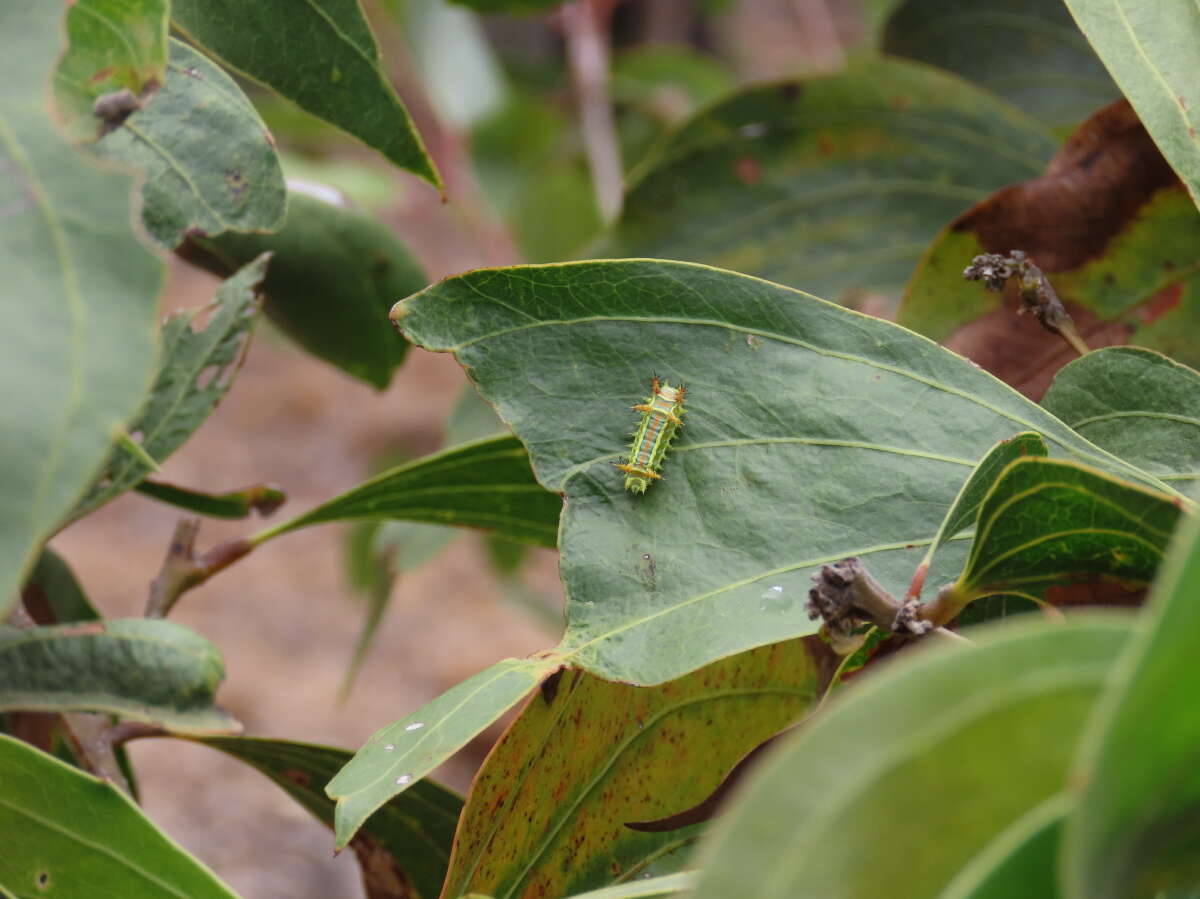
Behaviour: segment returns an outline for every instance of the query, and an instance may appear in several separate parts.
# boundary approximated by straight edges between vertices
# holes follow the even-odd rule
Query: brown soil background
[[[171,616],[210,639],[224,655],[228,675],[217,697],[245,726],[246,733],[357,748],[374,732],[495,661],[552,646],[558,636],[501,597],[475,534],[465,533],[433,560],[399,580],[376,642],[347,701],[339,703],[336,695],[363,618],[364,605],[347,584],[342,555],[346,525],[324,525],[287,535],[269,543],[184,597]],[[415,457],[440,447],[443,421],[467,379],[452,357],[413,350],[388,390],[380,394],[303,353],[263,323],[230,393],[190,441],[164,464],[162,479],[199,489],[226,490],[269,480],[283,487],[290,497],[276,518],[290,517],[353,486],[369,473],[371,462],[398,450]],[[213,750],[175,740],[143,740],[129,745],[148,815],[248,899],[362,897],[354,854],[332,855],[332,834],[260,773]],[[181,511],[131,492],[71,527],[53,540],[105,617],[139,616]],[[218,281],[177,262],[167,292],[169,308],[209,303]],[[481,739],[433,775],[455,789],[465,790],[489,743]],[[259,519],[236,522],[204,521],[198,540],[200,548],[261,529]],[[559,595],[554,553],[537,551],[526,576],[542,591]]]

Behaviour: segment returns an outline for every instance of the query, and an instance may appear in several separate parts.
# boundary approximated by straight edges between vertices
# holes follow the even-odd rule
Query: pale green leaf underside
[[[129,175],[99,171],[64,141],[50,121],[48,107],[50,68],[60,52],[61,4],[8,4],[0,5],[0,33],[16,36],[0,56],[0,263],[5,321],[0,333],[0,358],[5,366],[4,424],[0,429],[0,617],[7,610],[41,542],[76,502],[107,454],[114,430],[133,415],[145,392],[154,362],[158,294],[164,266],[139,244],[133,230]]]
[[[77,711],[102,711],[184,732],[199,733],[235,733],[241,726],[213,704],[213,695],[225,671],[215,647],[186,627],[165,620],[119,619],[98,622],[37,627],[23,630],[0,629],[0,710]]]
[[[1200,9],[1193,0],[1065,0],[1068,8],[1172,167],[1187,186],[1194,201],[1200,203],[1200,142],[1197,113],[1200,108]]]

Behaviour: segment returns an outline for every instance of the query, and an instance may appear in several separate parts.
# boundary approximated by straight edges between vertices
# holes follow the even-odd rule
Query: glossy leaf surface
[[[1200,203],[1200,145],[1195,116],[1200,106],[1200,9],[1186,0],[1155,0],[1151,2],[1132,0],[1066,0],[1066,5],[1155,140],[1167,160],[1183,180],[1195,201]]]
[[[0,854],[0,884],[17,896],[87,896],[96,899],[159,899],[165,897],[196,899],[235,899],[234,894],[209,871],[164,834],[116,787],[77,770],[13,738],[0,734],[0,782],[5,786],[0,807],[0,837],[6,850]]]
[[[599,249],[606,256],[647,256],[703,262],[779,281],[836,301],[853,301],[865,292],[897,297],[926,245],[946,222],[1000,186],[1037,175],[1055,150],[1053,140],[1040,125],[982,90],[926,66],[895,60],[862,61],[841,74],[746,89],[700,112],[666,140],[633,177],[623,214],[610,240]]]
[[[265,256],[244,267],[221,286],[211,307],[181,311],[165,321],[162,331],[162,346],[159,369],[145,405],[129,427],[130,435],[151,458],[160,463],[181,446],[211,413],[231,385],[243,359],[258,307],[257,287],[262,280],[269,261]],[[119,445],[114,446],[95,484],[71,514],[73,521],[136,485],[151,472],[144,462]],[[196,330],[196,318],[209,311],[212,315],[202,329]]]
[[[51,711],[103,711],[185,732],[216,733],[237,731],[240,725],[213,705],[213,695],[225,671],[216,648],[187,627],[164,620],[118,619],[99,622],[0,630],[0,709]]]
[[[450,855],[451,842],[462,806],[461,797],[427,778],[416,782],[401,796],[383,806],[363,827],[360,837],[351,844],[366,869],[367,863],[362,855],[380,847],[395,864],[382,866],[397,873],[398,881],[411,889],[412,899],[436,899],[440,893]],[[351,753],[340,748],[280,740],[244,737],[206,737],[196,741],[226,753],[258,769],[321,822],[332,828],[334,804],[324,793],[323,787],[351,757]],[[380,860],[375,855],[370,861],[378,866]]]
[[[1061,791],[1082,728],[1130,628],[1119,620],[1092,618],[1061,626],[999,626],[974,644],[913,653],[846,690],[757,770],[736,804],[715,826],[702,863],[695,899],[726,899],[739,894],[751,871],[758,899],[874,899],[923,899],[940,895],[965,865],[1032,810]]]
[[[480,271],[445,280],[400,305],[394,314],[411,338],[431,349],[453,351],[490,402],[526,445],[541,484],[565,494],[560,569],[568,594],[569,630],[558,651],[562,659],[606,678],[648,684],[670,680],[726,655],[814,631],[803,604],[812,570],[823,563],[858,555],[887,590],[900,596],[974,463],[999,440],[1028,429],[1042,434],[1051,452],[1134,473],[1087,443],[1066,426],[968,362],[901,328],[756,279],[686,263],[631,260]],[[654,372],[689,386],[689,418],[663,467],[664,479],[643,496],[628,495],[612,463],[622,458],[633,404]],[[938,554],[928,583],[935,590],[959,574],[965,546],[954,540]]]
[[[542,659],[506,659],[460,683],[414,713],[377,731],[326,787],[327,794],[337,802],[335,813],[335,836],[338,849],[347,845],[364,822],[390,799],[418,781],[512,707],[557,667],[554,661]]]
[[[200,52],[172,38],[165,84],[92,148],[103,157],[142,172],[142,219],[148,233],[165,248],[176,247],[188,233],[214,234],[226,231],[274,230],[283,223],[285,200],[283,177],[272,138],[255,109],[231,77]]]
[[[882,42],[882,52],[923,62],[957,74],[984,87],[1052,128],[1072,127],[1098,108],[1119,98],[1119,91],[1060,0],[976,0],[965,4],[950,0],[908,0],[889,18]]]
[[[0,267],[4,273],[5,325],[0,331],[0,355],[6,370],[0,450],[0,617],[7,611],[42,541],[77,502],[106,456],[115,430],[136,412],[153,373],[158,296],[164,266],[137,241],[132,224],[130,175],[99,171],[60,137],[47,108],[51,67],[60,52],[61,3],[0,5],[0,34],[21,36],[9,42],[0,57]]]
[[[1157,353],[1134,347],[1116,347],[1099,350],[1072,362],[1059,371],[1042,401],[1042,406],[1097,445],[1155,475],[1167,483],[1185,491],[1200,478],[1200,373]]]
[[[1200,840],[1200,779],[1196,756],[1200,745],[1200,717],[1195,712],[1195,695],[1200,686],[1200,668],[1195,651],[1195,636],[1200,630],[1200,521],[1181,528],[1146,610],[1151,619],[1130,645],[1108,703],[1097,711],[1074,783],[1081,784],[1080,801],[1067,826],[1063,862],[1068,898],[1091,899],[1157,895],[1160,891],[1200,887],[1196,848]]]
[[[388,324],[387,311],[395,300],[425,285],[426,279],[416,262],[388,228],[373,218],[293,190],[289,195],[287,220],[280,232],[272,234],[225,234],[215,238],[195,238],[182,251],[191,260],[225,277],[269,250],[273,257],[263,285],[266,315],[308,352],[377,388],[386,388],[409,346]]]
[[[259,535],[259,541],[303,527],[330,521],[362,519],[392,519],[490,529],[514,539],[554,547],[562,499],[538,485],[531,473],[527,454],[515,437],[500,437],[457,446],[384,472],[311,511]]]
[[[268,86],[303,109],[345,130],[401,167],[439,187],[439,179],[408,114],[384,73],[375,39],[357,0],[314,0],[299,5],[288,0],[263,0],[250,4],[232,0],[174,0],[171,10],[172,20],[184,33],[231,67]]]
[[[1069,461],[1028,458],[1012,462],[996,481],[980,507],[975,537],[967,564],[954,590],[965,598],[998,593],[1012,593],[1053,602],[1053,588],[1112,580],[1131,590],[1143,588],[1152,581],[1180,515],[1180,499],[1146,489]]]
[[[563,896],[642,876],[650,864],[682,863],[700,828],[694,826],[663,832],[646,832],[625,826],[676,814],[707,799],[737,762],[760,744],[804,716],[821,691],[821,648],[798,639],[756,649],[714,663],[685,677],[657,687],[641,688],[604,681],[582,671],[568,671],[532,699],[489,755],[472,786],[457,837],[445,894],[480,892],[501,899],[532,895]]]

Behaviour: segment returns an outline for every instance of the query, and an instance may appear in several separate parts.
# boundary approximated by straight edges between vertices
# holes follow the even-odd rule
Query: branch
[[[811,577],[816,584],[810,591],[807,607],[810,619],[822,618],[824,622],[823,628],[837,651],[843,654],[854,651],[859,644],[858,635],[865,626],[873,625],[888,633],[918,637],[935,634],[939,637],[958,637],[938,626],[939,622],[932,618],[930,607],[923,605],[915,598],[907,598],[902,602],[895,600],[869,573],[857,557],[850,557],[823,567]]]
[[[609,89],[610,53],[604,27],[609,21],[610,5],[603,0],[575,0],[562,6],[561,13],[569,65],[575,86],[583,138],[595,195],[602,219],[607,224],[613,223],[619,213],[623,197],[623,172]]]
[[[178,522],[160,572],[151,584],[150,595],[144,614],[146,618],[164,618],[183,593],[204,582],[210,577],[249,553],[257,545],[247,538],[240,538],[220,544],[202,555],[195,555],[195,541],[200,525],[199,518],[184,518]]]

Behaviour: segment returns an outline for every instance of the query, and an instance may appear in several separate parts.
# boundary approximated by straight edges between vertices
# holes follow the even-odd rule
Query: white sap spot
[[[414,722],[404,727],[405,731],[410,732],[418,730],[424,727],[426,725],[422,722]]]
[[[389,752],[394,751],[395,745],[390,743],[385,745],[384,751]]]
[[[762,122],[752,123],[741,126],[738,130],[739,135],[744,138],[753,139],[761,138],[767,134],[769,129],[766,123]]]
[[[789,607],[791,602],[783,586],[777,585],[773,585],[763,592],[760,596],[760,608],[765,611],[770,611],[783,610]]]
[[[405,773],[395,779],[395,784],[399,786],[403,786],[409,784],[413,779],[411,774]]]

